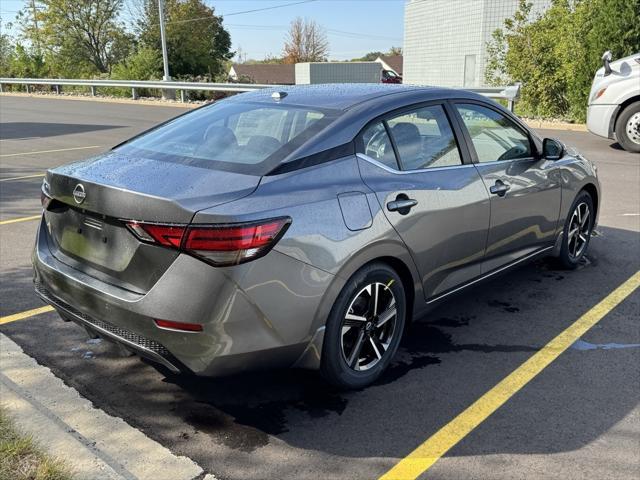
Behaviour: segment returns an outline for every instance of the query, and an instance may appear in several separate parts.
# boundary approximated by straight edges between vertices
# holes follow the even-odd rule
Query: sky
[[[405,0],[204,0],[206,4],[215,8],[215,14],[224,16],[224,24],[230,33],[234,51],[240,50],[247,59],[262,59],[268,56],[280,56],[289,24],[297,16],[314,20],[326,30],[330,46],[329,59],[342,60],[360,57],[371,51],[386,51],[392,46],[403,46],[403,20]],[[28,0],[0,0],[0,14],[4,30],[6,23],[14,19],[16,12],[29,2]],[[11,34],[17,34],[16,28],[6,31]],[[254,12],[241,13],[249,10],[261,10]],[[124,0],[132,4],[136,0]],[[198,23],[194,21],[189,27]]]

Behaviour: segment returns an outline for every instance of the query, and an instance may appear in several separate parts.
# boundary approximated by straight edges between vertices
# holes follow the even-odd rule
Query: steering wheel
[[[374,134],[368,142],[365,148],[365,153],[366,155],[375,159],[379,159],[382,158],[385,152],[386,143],[383,139],[383,135],[386,135],[386,130],[380,130]]]

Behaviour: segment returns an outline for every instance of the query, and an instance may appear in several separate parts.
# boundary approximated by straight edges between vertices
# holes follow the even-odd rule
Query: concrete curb
[[[565,122],[560,122],[543,120],[529,119],[523,118],[523,121],[530,127],[536,129],[566,130],[570,131],[574,131],[587,132],[588,130],[586,124],[577,124]]]
[[[20,347],[4,335],[0,333],[0,398],[8,414],[16,423],[18,429],[31,436],[53,456],[63,459],[74,471],[78,478],[85,480],[188,480],[201,479],[204,475],[203,469],[189,458],[175,455],[165,448],[119,418],[113,417],[94,407],[74,389],[67,386],[49,370],[24,353]],[[206,475],[207,480],[213,480],[214,476]]]

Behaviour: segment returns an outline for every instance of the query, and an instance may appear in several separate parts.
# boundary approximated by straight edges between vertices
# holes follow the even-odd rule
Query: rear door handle
[[[418,204],[418,201],[414,199],[408,198],[405,196],[401,197],[400,194],[395,200],[387,203],[387,209],[392,212],[398,212],[403,215],[408,214],[411,209]]]
[[[508,183],[506,183],[501,180],[497,180],[494,185],[490,187],[490,192],[491,194],[495,194],[501,197],[503,197],[511,187]]]

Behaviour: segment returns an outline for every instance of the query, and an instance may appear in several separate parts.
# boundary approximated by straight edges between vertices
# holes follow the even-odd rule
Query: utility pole
[[[161,42],[163,57],[163,63],[164,73],[163,80],[167,82],[171,81],[169,71],[167,49],[166,42],[165,29],[164,10],[163,8],[164,0],[158,0]],[[175,90],[163,90],[163,98],[175,99]]]
[[[37,8],[36,10],[35,0],[31,0],[31,5],[33,17],[34,29],[35,29],[36,47],[37,52],[40,53],[40,39],[38,23],[37,16]]]

